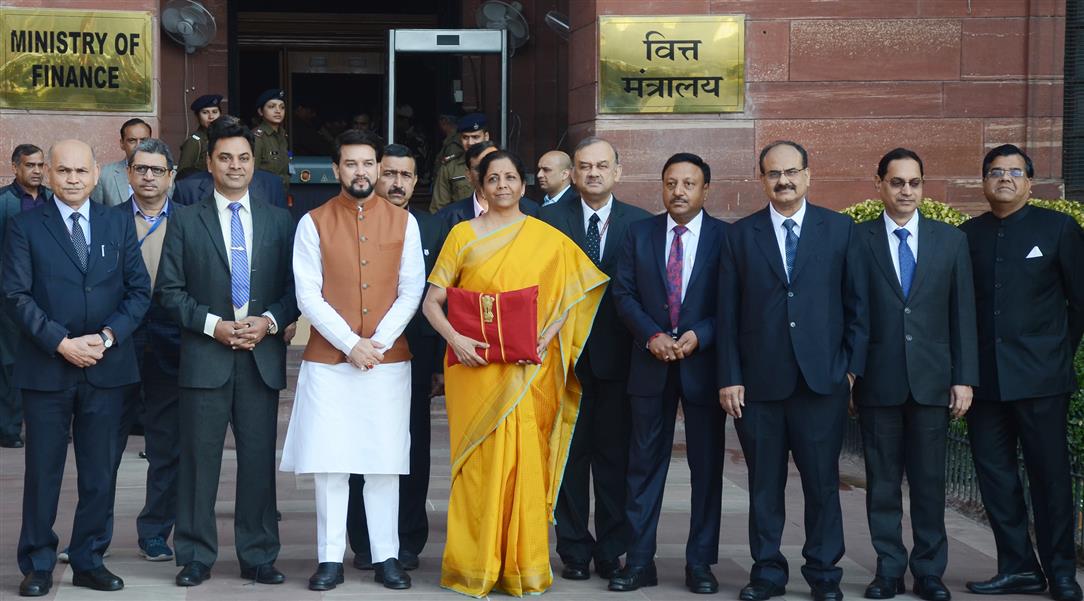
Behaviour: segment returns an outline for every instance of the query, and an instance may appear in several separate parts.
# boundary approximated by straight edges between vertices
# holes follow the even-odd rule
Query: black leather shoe
[[[1034,571],[1009,574],[999,574],[986,581],[980,581],[967,582],[966,586],[969,591],[976,594],[1009,594],[1038,593],[1044,591],[1046,587],[1046,582],[1042,575]]]
[[[352,563],[353,567],[360,570],[373,570],[373,565],[371,559],[362,557],[362,556],[355,554]]]
[[[620,560],[617,558],[612,559],[595,559],[595,565],[596,573],[602,578],[608,580],[612,578],[622,567]]]
[[[285,579],[284,574],[277,570],[272,563],[241,569],[241,578],[254,581],[262,584],[275,585],[284,583]]]
[[[685,585],[692,593],[699,594],[713,594],[718,592],[719,585],[717,580],[707,565],[686,565],[685,570]]]
[[[832,582],[817,582],[811,588],[811,593],[814,601],[841,601],[843,598],[843,594],[839,587],[838,583]]]
[[[951,601],[951,594],[940,577],[930,575],[916,578],[913,589],[916,595],[927,601]]]
[[[905,584],[902,578],[894,578],[877,575],[871,583],[867,587],[864,594],[865,598],[872,599],[889,599],[895,597],[896,594],[902,594],[906,592]]]
[[[416,570],[420,564],[419,556],[411,552],[401,550],[399,554],[399,561],[404,570],[409,571]]]
[[[383,584],[386,588],[398,590],[409,589],[411,586],[411,578],[403,568],[398,559],[393,557],[373,566],[375,573],[375,581]]]
[[[124,585],[123,580],[109,571],[105,566],[100,566],[91,570],[73,572],[73,586],[84,587],[100,591],[117,591],[123,589]]]
[[[339,562],[320,562],[316,571],[310,578],[308,586],[309,590],[318,591],[325,591],[334,589],[339,584],[344,583],[343,565]]]
[[[753,580],[741,589],[739,596],[740,601],[765,601],[771,597],[784,595],[786,591],[784,586],[775,584],[766,580]]]
[[[561,577],[568,580],[587,580],[591,577],[589,564],[584,562],[566,562],[561,573]]]
[[[24,448],[24,443],[20,435],[17,434],[13,436],[0,436],[0,447],[7,448]]]
[[[47,594],[51,588],[52,582],[52,572],[48,571],[32,571],[26,575],[20,584],[19,591],[20,596],[32,597],[43,596]]]
[[[630,565],[626,565],[612,576],[609,582],[608,589],[611,591],[624,592],[635,591],[642,587],[656,586],[658,583],[657,573],[655,564],[653,562],[644,566]]]
[[[211,577],[210,569],[207,565],[194,561],[185,565],[175,578],[175,581],[178,586],[187,587],[197,586]]]
[[[1081,588],[1073,576],[1058,576],[1051,582],[1050,589],[1052,598],[1056,601],[1082,601],[1084,598]]]

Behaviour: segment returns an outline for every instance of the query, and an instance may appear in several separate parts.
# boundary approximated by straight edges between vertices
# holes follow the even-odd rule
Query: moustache
[[[785,190],[795,190],[795,186],[788,184],[779,184],[774,187],[774,192],[781,192]]]
[[[404,189],[399,187],[393,187],[389,189],[389,195],[401,195],[405,197],[406,193]]]

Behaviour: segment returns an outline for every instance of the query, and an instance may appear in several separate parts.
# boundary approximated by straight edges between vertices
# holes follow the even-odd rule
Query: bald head
[[[554,149],[542,155],[538,162],[537,182],[539,186],[549,197],[553,198],[570,184],[571,178],[571,158],[565,153]]]
[[[54,196],[63,203],[75,209],[81,207],[89,197],[99,178],[99,171],[92,148],[87,144],[79,140],[70,139],[59,141],[49,148],[47,170]]]

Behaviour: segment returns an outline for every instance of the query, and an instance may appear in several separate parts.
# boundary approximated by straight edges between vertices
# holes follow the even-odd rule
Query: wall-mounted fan
[[[515,50],[525,45],[530,38],[528,25],[522,11],[522,5],[517,1],[507,2],[500,0],[487,0],[478,7],[476,14],[477,27],[489,29],[506,30],[508,34],[510,55],[514,55]]]
[[[169,37],[179,44],[184,45],[186,53],[191,54],[197,50],[206,46],[214,39],[217,29],[214,17],[202,4],[194,0],[169,0],[163,9],[161,15],[162,25]]]

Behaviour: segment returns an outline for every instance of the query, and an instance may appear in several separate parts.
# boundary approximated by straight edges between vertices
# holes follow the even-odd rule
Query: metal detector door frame
[[[506,30],[482,29],[392,29],[388,31],[387,102],[387,121],[388,143],[395,141],[396,73],[396,57],[398,53],[431,53],[464,55],[483,54],[499,54],[501,62],[500,67],[500,147],[507,147],[508,81],[508,49]]]

